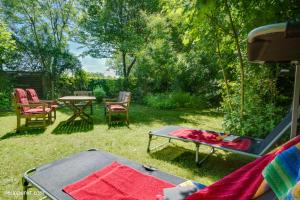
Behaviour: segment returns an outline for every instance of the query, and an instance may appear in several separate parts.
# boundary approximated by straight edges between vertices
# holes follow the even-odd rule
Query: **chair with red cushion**
[[[51,120],[51,112],[54,110],[46,103],[30,103],[27,97],[26,91],[25,90],[20,88],[16,88],[13,94],[13,101],[15,105],[17,118],[17,131],[21,130],[20,129],[21,122],[21,118],[25,118],[25,124],[26,126],[30,123],[34,124],[34,122],[42,122],[43,127],[46,127],[46,121],[50,122]],[[31,119],[35,118],[35,120]]]
[[[54,114],[53,117],[55,121],[56,117],[56,109],[58,106],[56,101],[54,100],[40,100],[35,90],[36,89],[28,88],[30,89],[26,89],[27,95],[28,98],[30,103],[34,104],[45,103],[49,105],[49,106],[52,110]]]
[[[107,101],[107,100],[103,103],[105,103],[105,115],[108,114],[108,125],[111,126],[112,120],[112,115],[115,114],[125,114],[126,116],[126,122],[128,126],[129,124],[129,108],[131,97],[131,93],[129,92],[121,92],[120,91],[119,96],[117,101]]]

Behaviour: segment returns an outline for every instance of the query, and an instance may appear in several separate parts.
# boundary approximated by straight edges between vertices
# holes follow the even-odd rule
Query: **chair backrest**
[[[131,92],[121,91],[120,90],[117,100],[117,102],[126,102],[125,105],[128,106],[129,106],[131,99]]]
[[[20,88],[16,88],[14,93],[15,101],[18,104],[29,105],[29,102],[27,96],[26,91]],[[30,109],[30,107],[22,106],[21,108],[21,112],[25,112]]]
[[[29,100],[35,103],[40,103],[40,100],[35,90],[36,89],[29,88],[31,89],[26,89],[28,100]]]
[[[92,96],[93,94],[93,92],[91,91],[74,91],[74,95],[77,96]]]
[[[122,102],[127,102],[129,106],[131,98],[131,93],[129,92],[124,92],[122,100]]]
[[[122,102],[123,101],[123,97],[125,93],[124,91],[120,91],[117,99],[117,102]]]
[[[292,112],[290,111],[283,119],[272,131],[264,140],[262,140],[259,146],[254,152],[258,155],[264,155],[272,146],[286,131],[291,125],[292,116]]]

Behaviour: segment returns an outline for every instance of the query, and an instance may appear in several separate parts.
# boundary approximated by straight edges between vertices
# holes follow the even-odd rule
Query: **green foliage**
[[[95,96],[98,103],[101,103],[103,98],[107,95],[106,94],[102,87],[98,86],[97,85],[93,91],[94,96]]]
[[[287,104],[277,104],[281,101],[280,99],[284,98],[282,94],[279,94],[276,84],[277,80],[276,78],[270,78],[270,73],[275,69],[264,66],[262,67],[250,68],[247,72],[246,88],[245,111],[243,118],[241,118],[239,110],[240,96],[238,91],[240,86],[238,81],[229,81],[230,91],[230,97],[224,92],[223,101],[222,105],[224,110],[224,127],[229,131],[237,134],[263,138],[270,132],[286,113],[289,109],[290,99]],[[224,84],[222,89],[225,90]],[[273,76],[278,78],[278,75]],[[278,71],[281,68],[277,68]]]
[[[153,42],[144,45],[142,50],[137,55],[137,65],[135,69],[134,74],[137,80],[137,85],[144,94],[151,93],[160,93],[178,91],[184,91],[196,95],[203,96],[208,100],[209,104],[219,105],[220,97],[220,92],[217,80],[221,77],[216,66],[216,58],[210,50],[208,52],[197,46],[191,47],[185,46],[180,35],[182,34],[182,30],[177,26],[182,26],[181,20],[184,16],[183,11],[179,9],[179,11],[172,14],[170,13],[165,13],[155,14],[147,16],[147,24],[146,28],[149,32],[149,40]]]
[[[72,33],[76,16],[75,4],[74,0],[59,0],[55,1],[49,0],[42,1],[28,0],[24,0],[20,1],[16,0],[0,0],[1,9],[1,15],[13,32],[14,36],[17,40],[18,52],[14,60],[7,67],[14,70],[42,71],[51,74],[51,79],[55,80],[56,76],[67,70],[75,70],[81,67],[79,62],[67,49],[68,42]]]
[[[59,80],[56,84],[56,90],[57,96],[69,95],[73,94],[74,91],[83,90],[94,91],[94,94],[97,98],[97,102],[101,102],[103,97],[113,97],[117,95],[119,91],[121,91],[123,86],[123,82],[122,79],[111,79],[105,78],[102,74],[94,73],[87,72],[83,70],[79,70],[73,74],[65,73],[61,74]]]
[[[75,72],[74,79],[74,85],[76,89],[81,90],[88,90],[88,84],[90,80],[89,81],[89,76],[88,72],[87,72],[83,70],[79,70]]]
[[[112,68],[116,69],[125,79],[125,87],[128,87],[129,76],[136,61],[136,54],[139,50],[147,41],[147,31],[143,28],[146,26],[144,16],[143,18],[143,13],[151,13],[157,10],[158,0],[120,0],[114,1],[100,0],[92,0],[90,1],[82,1],[83,13],[80,20],[81,24],[80,33],[78,39],[80,43],[84,44],[88,49],[87,53],[95,57],[114,57],[117,62],[112,62]]]
[[[6,110],[10,110],[12,108],[12,104],[11,100],[12,98],[11,94],[13,90],[13,78],[11,77],[9,77],[5,74],[0,72],[0,107],[0,111]]]
[[[199,109],[207,108],[209,106],[207,102],[207,99],[197,96],[190,95],[189,93],[181,92],[173,92],[171,93],[166,93],[154,94],[145,96],[144,100],[145,104],[151,107],[155,108],[164,109],[185,108],[189,108],[193,107]]]
[[[254,137],[259,138],[265,138],[270,131],[275,127],[282,118],[285,113],[282,108],[272,103],[264,102],[250,102],[254,100],[250,98],[250,101],[246,101],[245,106],[245,114],[241,120],[239,109],[225,110],[229,108],[224,105],[224,119],[223,124],[226,130],[234,134],[239,135],[245,135]],[[238,106],[240,100],[237,96],[236,98],[231,98],[231,106]]]
[[[13,54],[16,49],[16,45],[14,39],[13,41],[11,32],[9,32],[6,25],[1,21],[0,22],[0,70],[2,70],[4,64],[9,62],[12,57]]]
[[[29,71],[43,70],[55,85],[55,93],[60,94],[70,94],[75,90],[98,90],[108,96],[116,96],[120,90],[128,90],[132,92],[135,100],[142,102],[145,96],[145,102],[153,107],[164,108],[222,106],[224,113],[224,126],[228,131],[255,136],[261,136],[272,128],[283,114],[279,111],[287,110],[291,99],[292,82],[288,80],[279,80],[279,72],[283,65],[258,66],[247,63],[247,34],[255,27],[276,22],[300,20],[297,0],[276,1],[222,0],[218,1],[196,0],[187,1],[183,0],[119,0],[113,1],[103,0],[77,1],[71,0],[43,1],[23,0],[0,0],[1,16],[11,29],[16,39],[18,50],[13,60],[4,65],[10,69],[16,70],[25,69]],[[92,74],[82,71],[79,59],[70,53],[67,49],[70,38],[81,43],[85,48],[83,55],[89,54],[94,57],[107,57],[111,58],[109,65],[121,78],[106,78],[100,75]],[[12,38],[4,25],[1,31],[4,41]],[[0,42],[0,54],[3,58],[2,49],[14,49],[6,46],[13,43]]]

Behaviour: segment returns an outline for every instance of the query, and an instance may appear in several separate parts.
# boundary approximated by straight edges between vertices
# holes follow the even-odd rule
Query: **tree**
[[[40,65],[40,69],[43,71],[49,71],[52,58],[57,54],[65,51],[69,38],[71,23],[75,16],[74,4],[73,0],[47,0],[43,1],[27,0],[22,1],[12,0],[2,0],[1,5],[3,8],[3,15],[13,33],[16,40],[24,49],[26,51],[30,52],[38,61]]]
[[[77,59],[67,50],[68,44],[77,13],[75,9],[75,0],[24,0],[20,1],[16,0],[1,0],[0,4],[2,8],[2,15],[12,31],[20,51],[17,55],[18,60],[11,64],[12,68],[25,65],[28,70],[36,70],[45,72],[45,75],[49,76],[52,82],[56,79],[60,72],[66,70],[75,70],[81,67]],[[50,90],[53,91],[54,87]]]
[[[121,72],[125,79],[125,87],[128,87],[128,79],[133,67],[136,62],[136,53],[141,46],[147,41],[147,33],[144,28],[145,27],[144,14],[142,13],[150,13],[156,10],[158,4],[156,0],[118,0],[114,1],[104,0],[92,0],[90,1],[82,1],[82,5],[84,12],[81,19],[81,28],[79,41],[89,49],[86,53],[87,53],[95,57],[112,57],[115,55],[120,55],[120,57],[114,56],[121,59],[120,60],[122,72]]]
[[[16,49],[16,45],[14,39],[13,41],[11,32],[8,31],[6,25],[2,22],[0,20],[0,71],[3,70],[3,65],[6,63],[8,63]]]

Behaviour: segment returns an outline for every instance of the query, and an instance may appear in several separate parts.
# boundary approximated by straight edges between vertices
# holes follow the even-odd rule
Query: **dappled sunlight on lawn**
[[[148,134],[149,131],[165,125],[174,124],[189,127],[197,127],[205,129],[221,130],[221,116],[214,114],[209,115],[210,110],[200,111],[195,111],[191,109],[167,110],[154,109],[140,105],[132,104],[129,111],[130,126],[128,127],[121,123],[109,128],[105,119],[102,105],[95,105],[93,118],[95,123],[90,124],[78,119],[72,124],[65,124],[66,120],[71,116],[72,112],[64,108],[58,109],[56,121],[52,124],[48,125],[45,130],[41,129],[28,128],[18,133],[15,132],[16,124],[16,116],[12,113],[5,116],[0,116],[0,146],[0,155],[2,159],[0,163],[1,172],[0,185],[0,198],[5,190],[13,190],[20,191],[22,190],[20,178],[25,171],[31,168],[63,158],[74,153],[94,148],[101,149],[124,157],[137,162],[153,166],[168,173],[201,182],[205,184],[210,184],[236,169],[249,160],[235,155],[226,154],[221,151],[212,156],[199,168],[194,161],[195,158],[194,145],[190,143],[178,142],[172,141],[172,144],[151,153],[147,154]],[[210,149],[202,147],[200,152],[200,157],[204,156]],[[11,178],[16,181],[7,185],[5,180]]]

